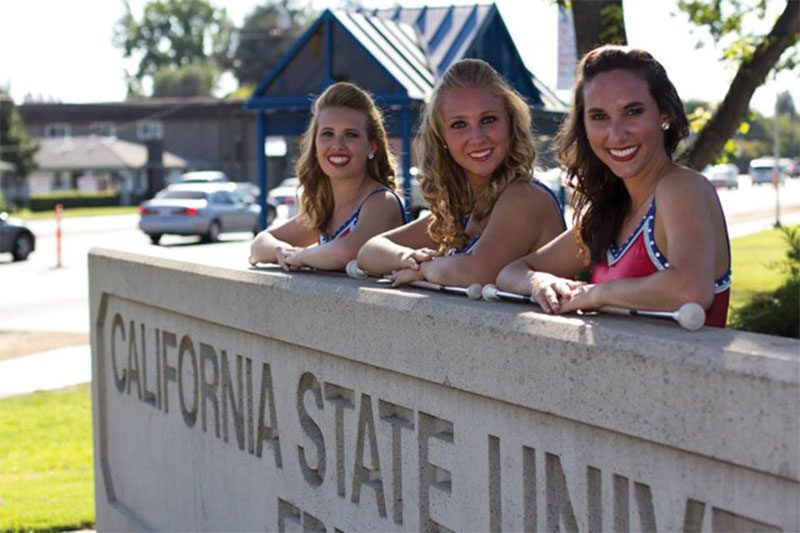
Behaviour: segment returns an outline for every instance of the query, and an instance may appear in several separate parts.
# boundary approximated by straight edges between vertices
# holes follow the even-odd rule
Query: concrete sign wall
[[[671,323],[613,317],[549,317],[515,304],[493,304],[426,292],[392,290],[334,275],[294,274],[210,267],[97,249],[89,256],[94,370],[93,388],[98,530],[441,531],[630,531],[797,531],[799,490],[798,399],[798,342],[729,331],[684,332]]]

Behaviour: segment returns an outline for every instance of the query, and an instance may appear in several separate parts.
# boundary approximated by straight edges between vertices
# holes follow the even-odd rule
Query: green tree
[[[153,79],[153,97],[181,97],[203,95],[209,95],[213,90],[217,76],[217,71],[215,67],[206,63],[196,63],[176,68],[164,67],[155,72]]]
[[[270,0],[256,8],[246,16],[243,26],[238,30],[238,41],[233,56],[233,72],[241,85],[256,85],[283,57],[314,18],[315,14],[307,3],[294,0]]]
[[[737,162],[740,168],[745,169],[750,159],[773,155],[774,147],[774,116],[766,117],[754,110],[750,110],[746,119],[749,126],[748,131],[738,136],[737,141],[739,148],[739,156]],[[780,153],[784,156],[795,156],[800,153],[800,117],[781,111],[779,103],[780,143]]]
[[[743,31],[742,21],[749,13],[762,18],[766,15],[766,1],[760,0],[754,4],[739,0],[679,0],[678,4],[694,24],[707,28],[717,43],[725,38],[736,37],[723,51],[723,59],[738,65],[738,70],[721,104],[717,106],[690,149],[687,159],[689,166],[700,170],[713,159],[740,128],[751,98],[756,89],[765,82],[769,72],[795,67],[797,52],[794,46],[800,36],[800,2],[788,0],[784,9],[767,35],[748,34]]]
[[[23,182],[26,176],[36,168],[34,157],[39,145],[28,136],[21,117],[15,103],[8,93],[8,90],[0,87],[0,160],[10,163],[16,168],[11,175],[4,173],[2,185],[4,189],[15,188]]]
[[[132,13],[129,2],[125,0],[126,12],[116,25],[114,31],[114,45],[123,49],[125,58],[139,57],[138,68],[135,73],[126,73],[130,95],[141,94],[144,79],[154,77],[159,70],[166,68],[176,70],[189,65],[201,65],[205,68],[215,67],[219,72],[231,67],[233,26],[224,8],[216,8],[207,0],[151,0],[146,4],[141,20],[137,20]]]

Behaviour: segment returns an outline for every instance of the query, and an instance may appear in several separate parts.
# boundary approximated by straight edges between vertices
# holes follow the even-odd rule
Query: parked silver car
[[[174,184],[159,192],[153,199],[144,202],[139,206],[140,217],[139,228],[148,235],[153,243],[158,244],[163,234],[192,235],[201,235],[206,242],[216,242],[222,232],[252,231],[255,235],[259,229],[260,208],[250,193],[230,183],[206,183]]]
[[[279,185],[270,190],[267,196],[269,202],[274,203],[277,209],[277,215],[281,218],[288,219],[292,217],[296,214],[300,200],[301,191],[298,177],[284,179]]]
[[[218,183],[227,182],[230,180],[224,172],[215,170],[206,170],[202,171],[191,171],[183,173],[178,179],[176,183]]]
[[[279,217],[287,219],[293,217],[297,212],[302,194],[302,190],[297,176],[285,179],[268,193],[268,201],[274,203],[277,209],[277,213]],[[410,207],[408,211],[412,219],[416,219],[422,211],[428,208],[422,197],[418,180],[415,174],[411,179],[411,198]],[[398,176],[397,179],[398,184],[403,185],[403,180],[402,176]]]

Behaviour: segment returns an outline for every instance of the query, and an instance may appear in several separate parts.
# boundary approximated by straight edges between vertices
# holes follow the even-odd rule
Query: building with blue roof
[[[528,102],[532,109],[537,133],[552,136],[567,107],[526,68],[495,4],[466,6],[403,8],[350,11],[326,10],[304,33],[276,67],[263,79],[246,103],[246,109],[257,113],[258,178],[263,206],[268,186],[266,156],[262,148],[268,136],[300,136],[307,127],[311,102],[328,86],[338,81],[350,81],[371,92],[385,114],[389,136],[398,140],[403,180],[411,177],[412,155],[411,137],[421,109],[428,100],[438,79],[452,63],[464,58],[478,58],[486,61],[505,77]],[[403,183],[407,196],[410,187]]]

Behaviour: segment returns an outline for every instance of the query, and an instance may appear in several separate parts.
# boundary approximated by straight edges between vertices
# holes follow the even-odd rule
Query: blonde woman
[[[416,141],[421,161],[420,183],[423,196],[430,207],[430,215],[370,239],[358,254],[358,267],[374,273],[390,273],[396,285],[422,279],[453,286],[492,282],[503,266],[550,241],[565,229],[560,207],[555,197],[544,185],[532,179],[535,151],[532,139],[530,110],[524,101],[491,66],[481,60],[465,59],[452,65],[440,80],[424,113]]]
[[[382,116],[369,94],[351,83],[341,82],[331,86],[321,94],[314,104],[311,122],[301,141],[301,154],[295,167],[302,189],[301,209],[297,215],[281,225],[263,231],[252,241],[250,263],[276,263],[289,272],[304,267],[328,270],[342,270],[369,238],[406,222],[406,212],[402,201],[396,192],[396,162],[389,149]]]

